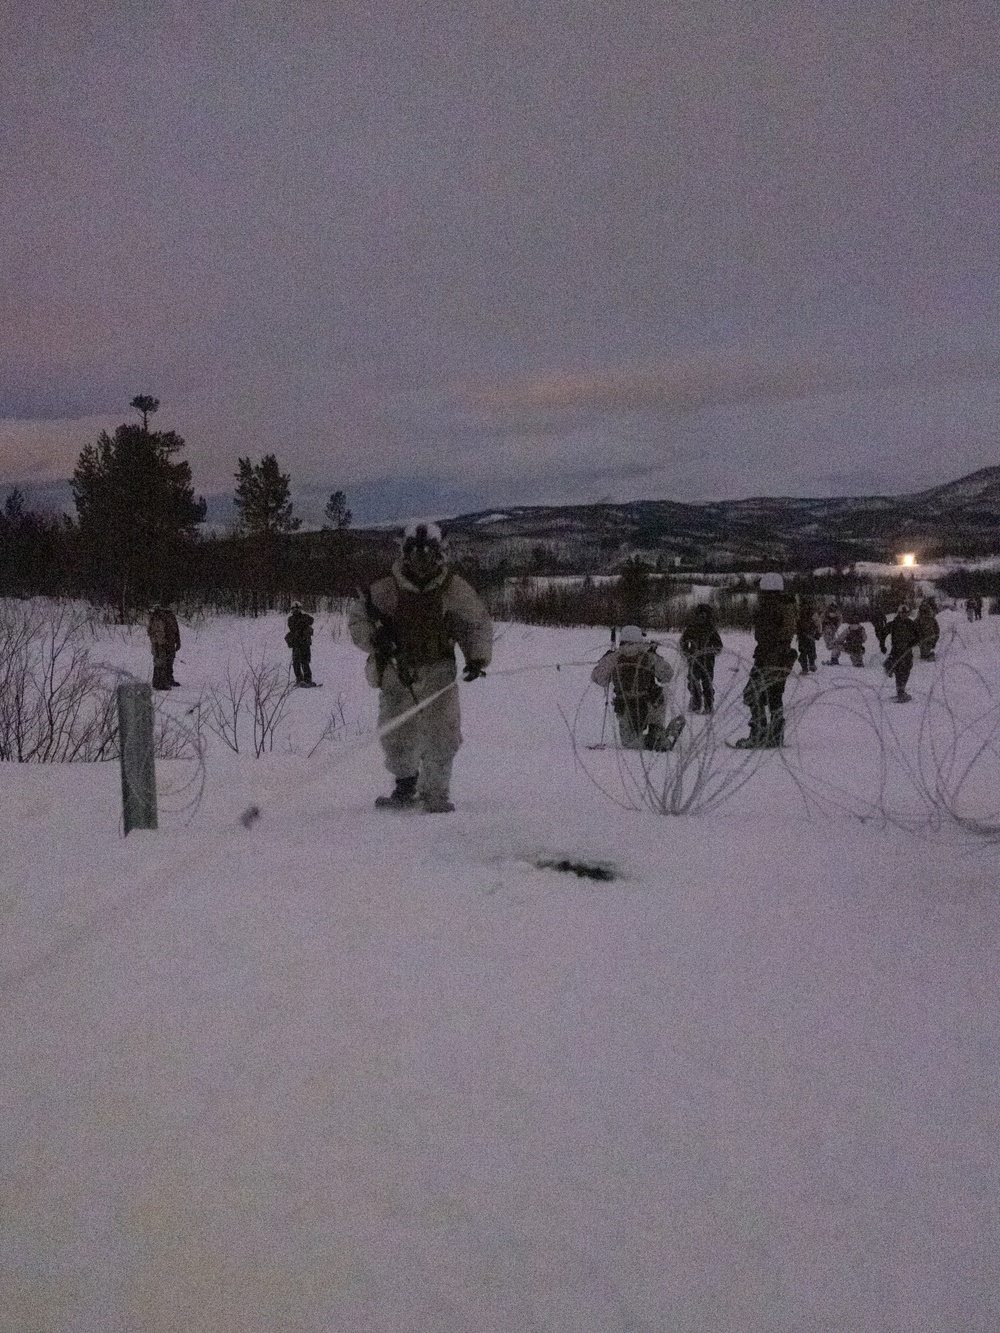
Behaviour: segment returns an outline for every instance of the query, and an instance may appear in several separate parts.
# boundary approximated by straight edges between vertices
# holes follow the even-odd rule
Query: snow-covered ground
[[[915,667],[912,704],[897,706],[876,659],[791,680],[788,749],[751,757],[705,739],[706,719],[691,717],[678,751],[643,769],[637,756],[585,747],[614,737],[588,666],[605,646],[599,633],[501,626],[491,674],[462,690],[466,742],[455,765],[454,815],[376,815],[372,798],[389,783],[373,735],[375,698],[338,620],[319,617],[313,669],[325,688],[293,693],[272,754],[234,754],[210,736],[203,775],[190,759],[159,762],[160,829],[123,836],[117,764],[1,767],[0,915],[3,923],[0,1326],[17,1333],[790,1333],[994,1333],[1000,1325],[998,886],[995,846],[957,826],[948,811],[988,820],[1000,805],[991,737],[1000,698],[997,624],[945,617],[941,661]],[[248,647],[284,657],[281,619],[184,626],[178,689],[160,703],[189,725],[197,695]],[[715,735],[744,735],[745,636],[726,633]],[[116,633],[92,651],[149,679],[145,635]],[[607,882],[539,866],[562,861],[612,870]],[[670,800],[689,801],[690,818],[654,813]],[[253,802],[261,816],[247,829],[238,817]]]

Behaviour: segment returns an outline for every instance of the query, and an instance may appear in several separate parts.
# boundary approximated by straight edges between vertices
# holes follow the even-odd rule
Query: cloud
[[[95,440],[102,430],[115,428],[107,417],[83,417],[57,420],[0,420],[0,484],[13,484],[23,481],[43,481],[64,479],[71,475],[81,450],[87,442]]]
[[[910,384],[940,384],[950,380],[1000,379],[1000,356],[990,350],[954,350],[891,361],[868,360],[801,350],[780,354],[734,348],[636,367],[615,367],[581,371],[559,370],[508,379],[469,379],[452,384],[448,397],[452,408],[468,426],[501,424],[513,430],[533,422],[538,428],[561,421],[575,422],[605,415],[650,412],[668,416],[685,416],[710,407],[778,403],[857,391],[873,391]]]

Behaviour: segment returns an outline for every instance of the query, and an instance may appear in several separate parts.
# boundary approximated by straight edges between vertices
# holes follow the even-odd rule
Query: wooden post
[[[157,829],[157,816],[153,732],[153,712],[152,690],[149,684],[121,684],[117,689],[124,823],[126,836],[133,828]]]

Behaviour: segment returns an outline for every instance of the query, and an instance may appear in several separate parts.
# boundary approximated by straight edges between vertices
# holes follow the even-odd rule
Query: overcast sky
[[[154,424],[183,434],[199,491],[231,490],[238,455],[275,452],[296,483],[351,488],[384,477],[491,503],[908,491],[1000,462],[1000,339],[996,322],[1000,255],[1000,9],[995,0],[319,0],[6,0],[0,21],[0,305],[0,481],[67,477],[83,444],[130,416],[129,399],[150,392],[163,402]]]

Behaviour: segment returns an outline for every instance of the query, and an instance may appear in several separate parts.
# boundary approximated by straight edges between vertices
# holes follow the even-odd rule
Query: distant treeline
[[[329,597],[344,598],[389,568],[396,549],[392,534],[357,532],[320,532],[283,536],[266,542],[238,536],[191,537],[175,543],[167,559],[159,562],[153,577],[133,581],[117,578],[113,558],[97,564],[76,525],[62,516],[28,514],[15,519],[0,513],[0,597],[44,596],[78,598],[115,609],[119,620],[130,620],[155,600],[166,599],[242,615],[255,615],[283,607],[293,597],[306,602]]]
[[[547,582],[532,578],[509,580],[504,586],[486,591],[491,611],[496,617],[531,624],[567,626],[609,626],[633,623],[641,627],[666,632],[682,629],[690,611],[694,584],[689,577],[658,574],[640,561],[631,561],[618,578]],[[786,589],[796,596],[812,598],[818,608],[836,602],[844,614],[856,613],[865,621],[878,609],[890,615],[902,602],[913,604],[918,598],[913,579],[901,574],[887,580],[849,571],[809,576],[786,574]],[[714,608],[720,628],[750,629],[756,605],[757,576],[742,576],[711,587],[705,599]],[[991,587],[1000,595],[1000,576],[993,576]],[[947,596],[973,595],[948,589]]]
[[[255,536],[191,536],[175,542],[153,572],[131,584],[120,577],[111,551],[108,560],[98,562],[78,524],[63,516],[26,512],[15,504],[0,514],[0,597],[75,597],[107,608],[120,621],[142,615],[153,600],[168,598],[190,609],[254,616],[287,608],[293,598],[312,609],[332,609],[388,571],[399,547],[392,531],[340,529]],[[694,582],[715,583],[707,595],[722,628],[747,629],[752,624],[757,575],[720,579],[718,575],[665,574],[635,557],[615,576],[547,578],[511,572],[510,565],[488,568],[467,557],[456,566],[480,592],[495,618],[551,626],[609,626],[630,623],[661,631],[677,631],[688,617]],[[902,600],[915,601],[914,580],[902,574],[886,580],[849,571],[805,576],[786,574],[787,589],[823,604],[834,601],[867,619],[876,607],[891,613]],[[1000,601],[1000,572],[957,570],[936,582],[941,594],[954,600],[981,594],[993,610]]]

